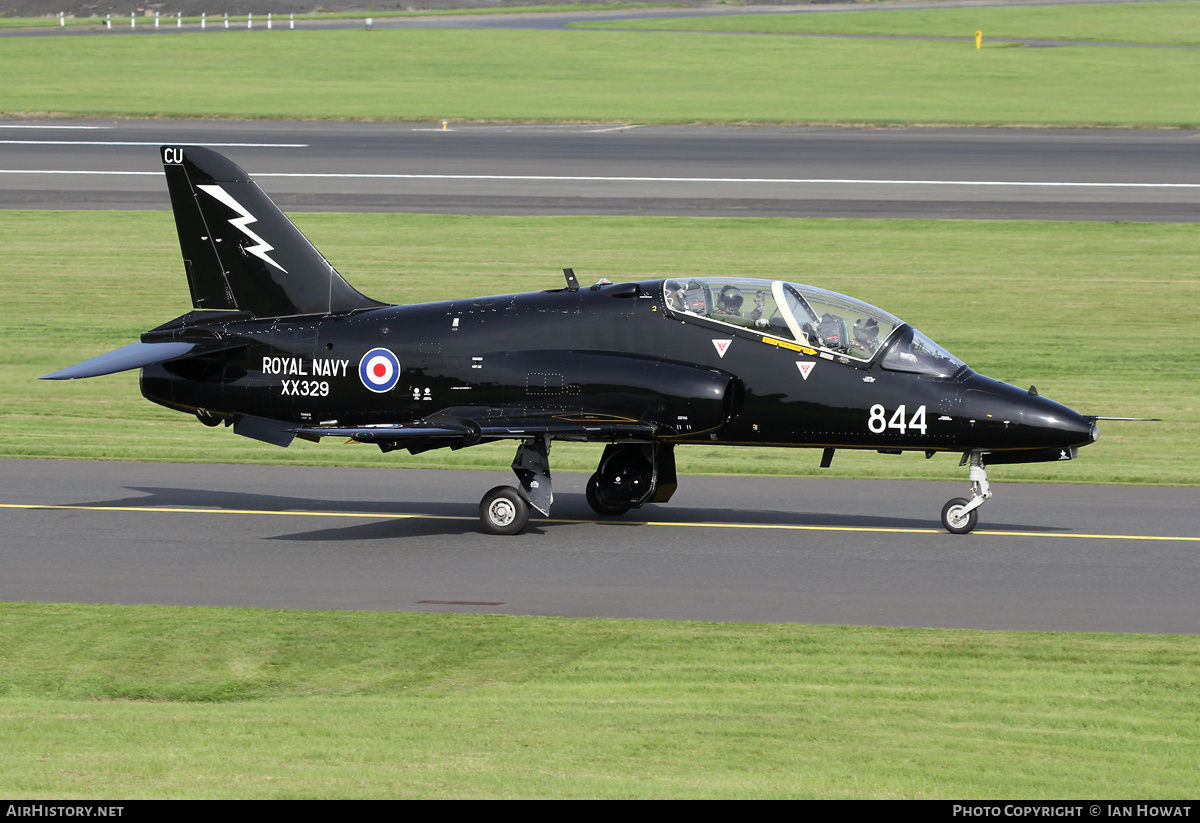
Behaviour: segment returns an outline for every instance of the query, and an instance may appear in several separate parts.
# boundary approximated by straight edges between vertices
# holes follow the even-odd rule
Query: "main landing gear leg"
[[[978,520],[978,508],[992,496],[988,482],[985,466],[979,453],[970,453],[970,462],[969,477],[972,483],[971,499],[955,498],[947,502],[943,508],[941,518],[943,527],[953,534],[965,534],[970,532],[976,527]]]
[[[549,436],[525,440],[518,448],[512,467],[521,485],[520,489],[509,486],[499,486],[492,489],[481,499],[479,510],[480,520],[485,531],[494,534],[517,534],[525,528],[529,520],[531,507],[547,516],[553,499],[548,457],[550,445]]]

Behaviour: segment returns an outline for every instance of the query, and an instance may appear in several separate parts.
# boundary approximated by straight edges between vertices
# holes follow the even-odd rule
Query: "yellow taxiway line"
[[[114,512],[244,515],[376,519],[396,519],[474,521],[477,517],[421,514],[398,514],[378,512],[337,512],[274,510],[107,506],[1,503],[0,508],[35,510],[68,510]],[[726,529],[743,529],[914,534],[947,534],[940,529],[834,526],[788,524],[594,520],[538,518],[531,523],[582,524],[594,523],[604,525],[658,527]],[[1146,541],[1183,541],[1200,542],[1200,536],[1172,536],[1080,533],[1074,532],[1044,532],[976,530],[973,534],[980,536],[1025,537],[1041,537]]]

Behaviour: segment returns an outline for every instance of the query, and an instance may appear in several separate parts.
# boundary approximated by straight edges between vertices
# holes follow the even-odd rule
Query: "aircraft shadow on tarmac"
[[[368,501],[334,500],[220,490],[159,487],[125,487],[136,494],[124,499],[79,504],[91,507],[131,507],[155,509],[201,509],[240,512],[361,514],[365,519],[377,515],[385,520],[369,523],[354,523],[293,533],[274,535],[263,539],[307,541],[342,541],[396,539],[438,535],[445,536],[481,533],[475,505],[461,502],[429,501]],[[543,535],[584,522],[634,528],[647,522],[662,523],[798,527],[844,529],[920,530],[943,534],[934,518],[881,516],[853,513],[817,512],[650,505],[620,517],[605,517],[593,513],[582,493],[567,493],[557,496],[555,518],[531,520],[526,534]],[[994,523],[988,530],[1063,533],[1068,528]]]

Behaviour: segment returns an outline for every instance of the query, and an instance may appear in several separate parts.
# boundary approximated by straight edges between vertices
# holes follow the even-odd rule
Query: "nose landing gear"
[[[972,483],[971,499],[954,498],[947,502],[942,510],[941,517],[942,526],[951,534],[965,534],[971,532],[978,523],[978,508],[992,496],[981,454],[972,452],[969,457],[969,477]]]

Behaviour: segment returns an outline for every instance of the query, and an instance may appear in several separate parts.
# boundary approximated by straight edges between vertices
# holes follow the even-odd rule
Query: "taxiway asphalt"
[[[1194,515],[1200,494],[1196,489],[1012,484],[994,476],[996,497],[983,507],[978,532],[958,537],[939,531],[936,515],[945,499],[962,493],[967,482],[945,483],[738,477],[683,477],[675,500],[604,522],[585,505],[583,475],[557,474],[553,519],[535,518],[522,536],[500,537],[481,534],[476,517],[478,496],[493,485],[512,482],[511,473],[0,460],[0,532],[4,558],[0,600],[236,606],[275,608],[447,611],[714,621],[917,626],[988,629],[1200,634],[1200,535]]]

